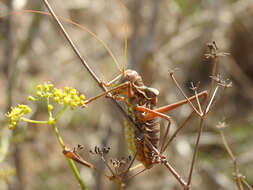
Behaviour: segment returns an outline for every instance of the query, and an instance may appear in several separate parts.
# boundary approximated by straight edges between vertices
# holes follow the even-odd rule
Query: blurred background
[[[204,57],[207,43],[215,40],[220,51],[228,52],[231,56],[219,58],[218,73],[225,79],[229,78],[233,83],[233,87],[226,90],[215,107],[205,121],[205,127],[200,142],[199,154],[192,181],[193,189],[237,190],[233,174],[233,164],[225,149],[216,126],[219,122],[226,122],[228,126],[224,131],[227,140],[238,160],[240,171],[253,186],[253,139],[253,115],[252,111],[253,87],[253,0],[124,0],[128,31],[128,43],[127,68],[137,70],[141,75],[146,85],[160,90],[158,105],[162,106],[183,99],[168,75],[169,68],[180,68],[174,75],[188,96],[193,93],[189,88],[192,81],[196,83],[200,80],[200,90],[205,90],[209,88],[212,63]],[[26,97],[34,93],[37,85],[50,81],[59,89],[70,85],[85,94],[87,98],[97,95],[101,90],[82,66],[50,17],[25,12],[0,19],[0,130],[0,189],[17,190],[51,190],[80,189],[56,139],[55,135],[50,127],[20,123],[14,131],[8,131],[5,114],[12,106],[27,102]],[[126,145],[121,141],[124,137],[123,128],[123,119],[117,108],[106,98],[101,98],[84,109],[73,111],[67,111],[58,124],[60,132],[67,146],[73,147],[81,143],[84,147],[83,153],[86,159],[102,170],[106,169],[99,158],[87,153],[96,146],[111,146],[110,157],[118,158],[129,155]],[[64,1],[56,0],[50,2],[56,14],[80,23],[92,31],[108,45],[121,64],[123,60],[124,36],[122,16],[118,2],[114,0],[80,0]],[[66,29],[95,73],[104,81],[109,81],[119,74],[116,66],[104,48],[91,35],[65,22]],[[168,148],[166,152],[169,161],[186,180],[188,174],[195,141],[200,121],[195,116],[187,125]],[[178,183],[164,166],[156,166],[150,170],[134,178],[126,184],[126,189],[181,189]],[[40,0],[0,0],[0,15],[23,9],[46,10]],[[115,189],[114,184],[90,169],[78,166],[88,189]],[[173,119],[171,131],[175,130],[192,109],[186,105],[168,113]],[[47,119],[47,108],[42,104],[29,104],[32,108],[31,118],[39,120]],[[161,120],[162,131],[167,123]]]

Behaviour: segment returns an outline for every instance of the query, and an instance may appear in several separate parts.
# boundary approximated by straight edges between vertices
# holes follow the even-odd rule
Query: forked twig
[[[169,71],[169,74],[171,78],[175,84],[176,86],[184,97],[188,102],[194,111],[200,116],[204,115],[200,113],[192,103],[186,95],[178,83],[174,76],[174,72],[173,71]]]

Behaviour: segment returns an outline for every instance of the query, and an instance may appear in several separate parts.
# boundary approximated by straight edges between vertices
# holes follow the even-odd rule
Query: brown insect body
[[[152,110],[155,109],[157,101],[157,97],[159,93],[156,89],[145,86],[140,75],[136,71],[132,70],[126,70],[124,75],[120,78],[119,83],[120,84],[124,83],[128,83],[128,87],[119,90],[114,94],[120,95],[124,95],[125,98],[124,103],[125,101],[126,110],[128,114],[133,120],[136,126],[140,130],[144,137],[148,139],[156,149],[159,145],[160,133],[160,125],[158,117],[149,120],[145,120],[145,112],[136,111],[136,107],[141,106],[145,107]],[[127,120],[125,120],[125,137],[129,148],[132,154],[136,155],[136,159],[142,163],[146,168],[151,168],[153,165],[152,161],[153,157],[153,152],[143,139],[138,138],[139,134],[138,134]]]

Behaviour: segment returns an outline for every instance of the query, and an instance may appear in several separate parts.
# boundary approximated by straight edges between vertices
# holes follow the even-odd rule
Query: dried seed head
[[[211,42],[213,43],[208,43],[207,45],[209,52],[210,53],[205,54],[205,56],[208,60],[210,58],[212,59],[216,59],[214,58],[227,56],[230,54],[228,53],[222,52],[218,52],[218,48],[215,41]]]
[[[215,81],[216,81],[218,85],[226,88],[232,87],[232,82],[228,79],[225,80],[220,77],[222,76],[218,74],[217,76],[210,76],[210,78],[211,78]]]
[[[97,146],[95,146],[94,150],[92,150],[88,151],[92,154],[94,154],[98,155],[102,157],[107,154],[109,153],[110,149],[110,147],[106,147],[100,148]]]
[[[79,145],[78,143],[77,148],[80,150],[84,149],[84,146],[80,144]]]
[[[110,162],[113,168],[114,167],[116,169],[123,167],[124,167],[131,161],[128,156],[128,158],[127,158],[123,157],[119,159],[110,159]]]
[[[221,129],[228,127],[227,123],[225,122],[219,122],[216,126],[216,128]]]
[[[195,87],[193,82],[191,82],[191,87],[189,88],[195,92],[198,91],[200,84],[200,83],[199,81]]]

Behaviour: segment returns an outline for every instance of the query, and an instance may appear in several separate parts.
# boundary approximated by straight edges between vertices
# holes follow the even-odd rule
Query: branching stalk
[[[48,121],[41,121],[29,119],[22,117],[21,120],[22,120],[29,123],[38,124],[48,124]]]

